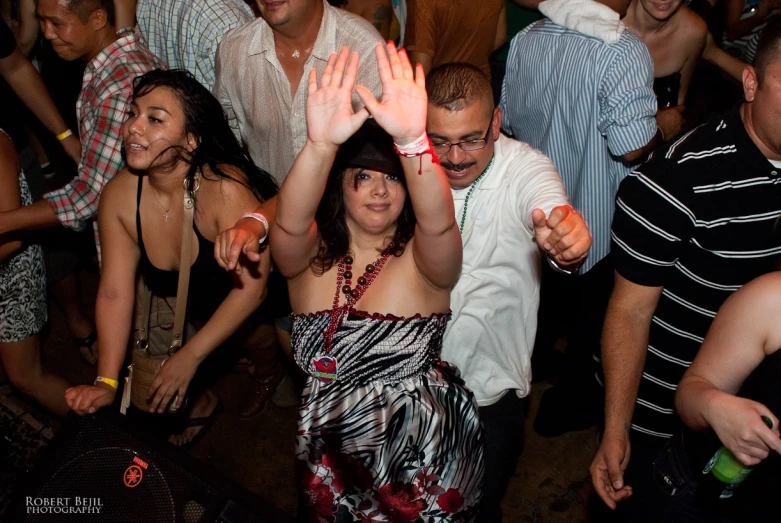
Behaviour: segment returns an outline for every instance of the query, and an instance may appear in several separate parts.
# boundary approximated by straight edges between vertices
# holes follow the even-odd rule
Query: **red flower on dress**
[[[389,520],[398,523],[414,523],[416,519],[420,517],[420,513],[426,506],[425,500],[419,499],[420,493],[418,488],[410,484],[404,484],[394,483],[381,487],[378,492],[379,507],[382,513],[388,516]]]
[[[336,452],[323,455],[323,465],[327,466],[333,474],[332,486],[337,492],[348,491],[365,491],[372,488],[374,479],[371,470],[367,467],[359,460],[348,454]]]
[[[317,515],[322,515],[329,516],[333,515],[333,509],[334,497],[329,486],[323,484],[323,478],[316,475],[307,469],[303,474],[301,478],[302,491],[305,505]]]
[[[462,508],[464,504],[464,500],[458,490],[453,488],[450,488],[442,494],[438,496],[437,501],[438,504],[442,510],[450,514],[455,513]]]

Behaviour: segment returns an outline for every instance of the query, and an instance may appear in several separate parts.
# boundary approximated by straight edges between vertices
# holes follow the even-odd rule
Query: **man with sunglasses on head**
[[[458,365],[467,386],[474,392],[485,431],[485,480],[479,521],[501,522],[501,501],[521,450],[524,426],[524,398],[531,389],[531,353],[535,338],[542,262],[548,263],[556,270],[574,272],[585,259],[591,244],[591,237],[582,217],[570,206],[562,180],[553,164],[545,155],[526,144],[500,134],[501,109],[495,108],[490,82],[483,72],[473,65],[454,63],[436,67],[426,77],[429,100],[427,132],[449,181],[455,202],[456,221],[461,231],[464,251],[462,273],[451,295],[452,317],[444,338],[442,359]]]

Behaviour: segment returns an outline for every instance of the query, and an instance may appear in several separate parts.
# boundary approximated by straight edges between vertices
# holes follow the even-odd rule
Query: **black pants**
[[[555,273],[554,285],[542,286],[543,302],[551,303],[551,296],[544,294],[553,287],[555,294],[553,302],[556,306],[545,312],[569,323],[566,333],[568,339],[567,348],[556,386],[544,392],[537,420],[557,418],[570,420],[574,426],[566,425],[564,432],[583,429],[600,418],[602,407],[602,392],[595,379],[595,373],[601,370],[601,364],[597,361],[601,356],[601,337],[607,306],[614,283],[614,270],[609,254],[584,275],[564,277]],[[546,347],[534,347],[542,351]]]
[[[561,381],[565,384],[593,383],[595,369],[600,366],[593,357],[601,358],[601,338],[607,307],[614,283],[614,269],[609,255],[594,266],[589,272],[573,279],[571,289],[574,303],[573,328],[568,343],[565,361],[565,366]]]
[[[631,436],[631,454],[629,463],[624,475],[625,483],[633,488],[633,495],[618,505],[618,520],[624,523],[727,523],[729,520],[717,514],[705,514],[697,506],[694,498],[699,474],[690,465],[685,451],[682,437],[679,433],[669,440],[644,436],[635,432]]]
[[[510,390],[495,404],[479,408],[479,414],[484,427],[485,455],[485,472],[481,508],[478,521],[482,523],[502,522],[501,502],[505,494],[510,479],[514,473],[516,464],[523,447],[526,400],[518,397],[515,391]]]

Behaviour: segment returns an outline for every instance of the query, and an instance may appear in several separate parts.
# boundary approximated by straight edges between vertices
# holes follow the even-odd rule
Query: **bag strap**
[[[199,185],[197,175],[191,195],[185,186],[183,228],[176,302],[176,307],[173,331],[173,337],[169,351],[169,355],[175,352],[182,346],[189,286],[191,263],[193,229],[194,213],[194,194],[198,189]]]
[[[140,292],[142,319],[139,327],[139,331],[137,345],[139,348],[145,350],[148,346],[149,327],[150,321],[152,291],[143,280],[143,277],[139,277],[141,278]]]

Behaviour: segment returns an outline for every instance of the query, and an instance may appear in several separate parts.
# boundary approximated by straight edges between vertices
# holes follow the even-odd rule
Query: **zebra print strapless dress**
[[[321,522],[386,521],[395,523],[469,521],[477,514],[483,475],[483,441],[476,403],[453,367],[439,360],[443,333],[450,314],[405,319],[364,313],[352,309],[337,328],[329,355],[338,361],[338,378],[328,383],[314,377],[314,360],[323,354],[324,332],[329,322],[331,311],[307,315],[293,315],[292,343],[296,362],[308,375],[299,413],[296,453],[300,466],[299,477],[301,492],[299,520]]]

